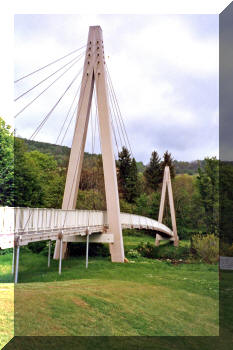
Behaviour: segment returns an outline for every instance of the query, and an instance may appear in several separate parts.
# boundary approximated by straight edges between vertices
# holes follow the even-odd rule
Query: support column
[[[162,223],[164,211],[165,199],[166,194],[167,176],[167,170],[165,166],[164,172],[162,188],[160,204],[159,211],[158,223]],[[160,240],[162,240],[162,236],[161,235],[157,233],[156,236],[155,242],[155,246],[159,246]]]
[[[13,249],[12,264],[12,275],[14,275],[15,267],[15,246],[14,244]]]
[[[170,172],[169,166],[165,166],[164,173],[162,188],[161,198],[159,212],[158,222],[162,223],[163,218],[165,201],[166,194],[166,190],[168,187],[168,194],[170,210],[172,223],[172,228],[174,236],[174,245],[178,247],[179,241],[179,240],[177,232],[176,220],[174,204],[171,181]],[[160,241],[163,237],[159,234],[156,234],[156,236],[155,245],[158,246]]]
[[[88,261],[89,247],[89,233],[87,233],[86,242],[86,270],[88,267]]]
[[[113,149],[109,108],[108,93],[106,79],[106,74],[103,44],[102,30],[100,26],[93,26],[89,28],[89,33],[80,94],[77,117],[70,157],[63,200],[62,209],[70,210],[76,208],[76,204],[85,144],[94,84],[96,84],[97,100],[100,130],[101,146],[102,151],[104,175],[109,231],[114,234],[114,243],[110,244],[110,250],[112,261],[117,262],[124,262],[124,251],[121,224],[120,221],[120,211],[118,190],[115,161]],[[54,258],[58,260],[59,254],[60,242],[57,240],[54,254]],[[66,245],[64,242],[63,250],[65,255]]]
[[[89,34],[87,43],[86,54],[81,85],[76,122],[73,138],[67,174],[62,206],[62,209],[67,210],[75,209],[77,200],[80,179],[83,160],[89,118],[94,84],[93,68],[94,60],[93,32],[89,30]],[[60,243],[57,239],[54,254],[54,259],[59,259]],[[67,243],[63,243],[63,259],[67,248]]]
[[[15,275],[15,284],[19,283],[18,282],[18,277],[19,265],[19,261],[20,247],[21,246],[17,245],[16,260]]]
[[[48,252],[48,269],[50,266],[51,252],[51,240],[49,241]]]
[[[62,261],[63,247],[63,241],[61,237],[60,242],[60,246],[59,261],[59,276],[61,273]]]
[[[104,53],[102,31],[100,27],[96,27],[96,40],[97,52],[99,55],[97,61],[97,65],[95,65],[95,74],[97,97],[98,111],[100,128],[101,150],[102,148],[103,165],[105,185],[106,198],[109,232],[114,233],[114,243],[110,244],[110,248],[111,258],[113,262],[124,262],[124,250],[120,217],[119,197],[114,153],[113,148],[111,126],[110,119],[108,95],[107,91],[106,73]]]
[[[169,168],[168,167],[167,183],[168,187],[168,191],[169,203],[171,216],[172,224],[172,228],[174,236],[174,246],[178,246],[179,245],[179,241],[177,233],[176,218],[175,213],[174,202],[172,190],[171,180]]]

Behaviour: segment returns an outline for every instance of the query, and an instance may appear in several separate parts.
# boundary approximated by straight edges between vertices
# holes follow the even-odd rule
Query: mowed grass
[[[2,283],[0,285],[0,349],[8,342],[10,341],[14,334],[14,284]]]
[[[141,258],[137,259],[130,259],[128,264],[111,263],[110,258],[89,258],[89,268],[85,270],[85,257],[71,258],[63,261],[62,268],[62,275],[58,276],[58,262],[51,259],[51,268],[47,269],[47,257],[22,251],[20,257],[20,264],[19,283],[15,289],[15,335],[23,336],[52,336],[56,335],[73,336],[100,336],[147,336],[185,336],[197,335],[202,336],[218,336],[218,269],[217,265],[195,264],[187,264],[173,265],[169,262]],[[11,254],[0,256],[0,274],[5,282],[11,281]],[[142,241],[143,236],[134,236],[127,235],[123,238],[128,249],[135,247]],[[155,238],[148,236],[144,240],[153,242]]]

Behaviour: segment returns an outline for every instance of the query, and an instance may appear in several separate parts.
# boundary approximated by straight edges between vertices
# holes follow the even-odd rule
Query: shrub
[[[225,256],[233,257],[233,244],[229,245],[231,244],[224,242],[221,241],[220,246],[220,255]]]
[[[178,226],[178,231],[179,239],[182,240],[190,240],[193,235],[201,233],[203,233],[199,231],[201,230],[186,228],[187,227]]]
[[[233,257],[233,243],[229,248],[227,252],[227,256],[232,257]]]
[[[34,253],[39,253],[43,251],[46,247],[48,243],[47,241],[38,241],[40,242],[36,242],[30,243],[28,244],[28,248]]]
[[[12,248],[7,248],[9,249],[2,249],[4,250],[0,249],[0,255],[4,255],[12,253],[13,249],[12,251]]]
[[[127,257],[132,258],[140,258],[141,256],[141,254],[137,251],[139,250],[134,249],[130,249],[127,253]]]
[[[49,245],[49,241],[46,241],[45,244],[44,248],[40,251],[41,254],[46,256],[48,255]],[[55,248],[56,242],[57,241],[51,241],[51,256],[53,256]]]
[[[148,242],[144,243],[145,242],[141,242],[136,249],[141,256],[149,258],[156,258],[156,252],[155,248],[156,248],[152,243]]]
[[[157,249],[157,257],[160,258],[179,259],[185,259],[189,256],[190,252],[190,248],[188,247],[181,246],[175,247],[172,242],[171,244],[162,245],[158,247],[156,247]]]
[[[205,262],[210,263],[217,263],[219,258],[219,239],[213,234],[209,234],[204,236],[199,234],[193,236],[191,242],[191,248],[193,253],[200,258]]]
[[[157,247],[153,244],[149,242],[145,243],[142,243],[136,248],[140,255],[144,257],[151,258],[156,259],[154,258],[169,259],[184,259],[188,257],[190,253],[190,251],[189,247],[181,247],[183,246],[177,247],[173,246],[173,242],[169,243],[170,244],[161,245]]]
[[[89,256],[100,256],[105,257],[109,256],[109,250],[107,246],[103,244],[99,243],[91,243],[89,246]],[[86,254],[86,243],[69,243],[68,246],[68,255],[71,256],[85,256]],[[40,242],[29,243],[28,245],[28,249],[34,253],[39,253],[43,255],[48,255],[48,248],[49,242],[47,241],[42,241]],[[51,244],[51,255],[52,257],[54,252],[56,241],[52,241]]]

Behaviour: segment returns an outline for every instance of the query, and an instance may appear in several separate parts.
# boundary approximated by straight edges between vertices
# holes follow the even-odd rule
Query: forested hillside
[[[198,168],[202,168],[204,167],[205,161],[203,160],[197,160],[188,162],[186,161],[180,161],[174,160],[175,170],[176,168],[176,174],[186,174],[193,175],[198,173]]]
[[[195,232],[206,232],[218,234],[219,218],[219,202],[218,197],[219,179],[218,175],[219,163],[216,158],[206,158],[202,163],[203,167],[198,169],[198,162],[178,162],[174,161],[171,154],[167,150],[161,157],[156,151],[152,150],[149,163],[145,165],[141,162],[137,162],[124,146],[118,155],[118,159],[116,163],[120,203],[121,211],[138,214],[157,219],[158,215],[164,169],[167,164],[170,168],[179,236],[182,238]],[[0,169],[4,169],[1,174],[0,191],[0,205],[54,208],[61,208],[70,149],[64,146],[26,140],[14,136],[9,126],[0,117],[0,139],[3,146],[0,150]],[[102,159],[101,155],[85,153],[81,176],[76,209],[83,209],[106,210],[106,205]],[[166,202],[166,207],[163,222],[171,227],[169,208]],[[229,197],[229,189],[224,193]],[[190,176],[190,172],[196,174]]]
[[[62,146],[43,142],[27,140],[28,139],[23,139],[25,143],[26,143],[28,147],[28,151],[32,151],[36,150],[40,152],[45,153],[52,155],[57,160],[58,166],[65,167],[67,166],[70,152],[70,148],[66,146]],[[204,168],[204,160],[197,160],[188,162],[186,161],[180,161],[174,160],[175,170],[176,174],[186,174],[193,175],[198,173],[198,168]],[[144,173],[146,166],[140,161],[136,161],[137,167],[139,173]],[[85,158],[92,157],[98,157],[98,155],[92,155],[88,153],[85,153]]]
[[[123,147],[116,163],[117,167],[120,203],[121,211],[142,215],[157,219],[159,207],[163,173],[165,165],[169,165],[173,182],[174,199],[176,210],[177,223],[180,237],[184,237],[194,232],[218,232],[218,181],[217,177],[218,161],[213,158],[206,158],[205,161],[183,162],[175,161],[167,150],[161,159],[156,150],[151,153],[150,161],[146,166],[141,162],[136,162],[127,149]],[[15,179],[14,202],[16,206],[52,207],[61,208],[70,149],[69,147],[17,138],[15,138]],[[80,188],[77,203],[77,209],[85,209],[106,210],[106,205],[102,159],[101,155],[85,153],[80,182]],[[170,226],[170,214],[167,204],[164,216],[164,223]],[[208,191],[204,191],[208,185]]]

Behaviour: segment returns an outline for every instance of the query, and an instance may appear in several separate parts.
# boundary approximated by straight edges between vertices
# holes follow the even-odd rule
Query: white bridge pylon
[[[83,160],[92,99],[94,86],[95,84],[96,89],[99,124],[104,176],[106,200],[108,223],[108,231],[114,235],[114,243],[110,243],[111,260],[114,262],[124,262],[124,250],[122,234],[122,230],[120,222],[120,211],[116,169],[112,139],[109,103],[106,73],[104,50],[102,31],[101,26],[90,26],[89,31],[80,92],[76,122],[71,150],[62,205],[62,209],[67,210],[71,210],[76,208],[81,171]],[[57,240],[54,255],[54,259],[58,259],[62,250],[64,256],[67,246],[66,242],[62,243],[62,240]],[[61,250],[60,246],[61,242],[63,246]]]

